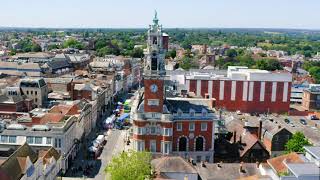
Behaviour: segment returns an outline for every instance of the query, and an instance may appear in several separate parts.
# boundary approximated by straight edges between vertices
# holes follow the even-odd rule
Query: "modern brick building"
[[[158,24],[157,16],[155,16],[153,22],[148,31],[148,35],[147,48],[145,52],[144,73],[144,91],[140,92],[133,103],[131,114],[133,122],[133,141],[135,150],[141,151],[148,150],[155,154],[164,155],[172,154],[181,156],[185,158],[192,158],[198,161],[205,161],[212,162],[213,160],[215,121],[218,118],[212,108],[213,103],[212,99],[177,97],[166,97],[165,90],[165,85],[164,81],[166,73],[164,65],[164,59],[166,50],[166,46],[163,40],[162,26]]]
[[[185,82],[186,89],[190,93],[194,92],[195,96],[215,99],[215,106],[219,108],[224,108],[232,111],[239,110],[243,112],[267,112],[274,113],[272,112],[280,113],[289,111],[291,86],[292,80],[292,76],[290,73],[282,72],[271,72],[263,70],[253,69],[248,69],[247,67],[237,66],[229,66],[228,69],[227,75],[220,75],[208,72],[209,73],[204,73],[190,72],[190,74],[186,75]]]
[[[302,103],[302,107],[306,110],[316,110],[320,109],[320,85],[318,84],[311,84],[310,83],[309,88],[303,90]]]

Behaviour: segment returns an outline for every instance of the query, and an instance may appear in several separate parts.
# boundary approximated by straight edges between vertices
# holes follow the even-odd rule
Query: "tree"
[[[40,45],[35,43],[33,43],[31,50],[33,52],[41,52],[42,50]]]
[[[233,58],[237,56],[237,51],[234,49],[229,49],[226,51],[226,55],[231,58]]]
[[[109,173],[110,173],[111,177],[112,180],[124,180],[122,179],[131,180],[144,180],[149,176],[151,175],[151,154],[148,152],[132,151],[128,151],[130,152],[122,152],[119,156],[113,157],[110,164],[106,167],[105,171]]]
[[[302,132],[297,132],[293,134],[293,135],[285,145],[285,148],[287,153],[294,152],[304,152],[304,150],[303,146],[306,146],[311,145],[308,141],[307,139]]]
[[[281,65],[278,60],[272,59],[259,59],[261,60],[257,60],[256,64],[256,68],[264,70],[271,71],[279,70],[283,69]]]
[[[316,83],[320,83],[320,67],[318,66],[314,66],[312,67],[308,69],[310,70],[308,70],[311,76],[315,79]]]
[[[168,51],[166,54],[166,58],[168,59],[169,58],[174,59],[176,56],[176,50],[175,49]]]
[[[66,48],[70,48],[83,49],[84,47],[85,46],[74,38],[69,38],[71,39],[66,40],[63,45],[65,49]]]
[[[132,52],[131,56],[135,58],[142,58],[144,56],[143,49],[139,48],[134,48]]]

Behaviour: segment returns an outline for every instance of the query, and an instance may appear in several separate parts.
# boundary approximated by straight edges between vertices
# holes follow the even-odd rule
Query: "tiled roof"
[[[283,162],[286,161],[288,163],[300,163],[304,162],[301,158],[297,153],[290,153],[288,154],[282,155],[274,158],[268,159],[267,162],[277,173],[284,172],[288,171],[287,170],[287,168]]]
[[[41,119],[40,124],[52,123],[56,123],[61,121],[65,116],[64,114],[52,113],[48,113],[44,115]]]

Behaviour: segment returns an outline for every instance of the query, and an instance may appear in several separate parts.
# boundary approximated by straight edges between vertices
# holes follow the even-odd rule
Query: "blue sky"
[[[160,22],[165,27],[171,28],[175,27],[184,28],[188,27],[233,28],[292,28],[315,29],[320,29],[320,0],[2,0],[0,7],[0,26],[11,27],[73,27],[82,28],[86,27],[99,28],[124,28],[147,27],[151,22],[155,8],[158,12]]]

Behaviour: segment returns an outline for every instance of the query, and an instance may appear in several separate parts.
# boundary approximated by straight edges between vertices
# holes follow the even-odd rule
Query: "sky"
[[[320,0],[0,0],[0,27],[40,27],[63,28],[144,28],[151,24],[155,9],[157,10],[159,19],[164,28],[287,28],[310,29],[320,29]]]

